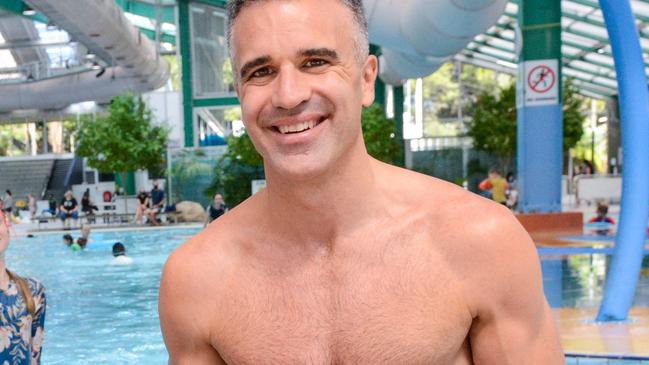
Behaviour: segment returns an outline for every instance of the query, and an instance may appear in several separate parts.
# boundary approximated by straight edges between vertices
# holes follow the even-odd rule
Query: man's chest
[[[455,363],[457,358],[468,351],[466,337],[472,321],[459,291],[453,284],[454,280],[446,270],[428,267],[418,260],[405,260],[387,255],[373,262],[359,261],[355,267],[345,265],[331,270],[309,270],[295,272],[291,275],[276,277],[255,276],[242,280],[240,289],[233,292],[232,300],[223,313],[227,321],[221,320],[214,330],[213,345],[228,364],[442,364]]]

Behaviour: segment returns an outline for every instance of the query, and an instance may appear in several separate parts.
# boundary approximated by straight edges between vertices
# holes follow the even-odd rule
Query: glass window
[[[196,108],[195,112],[197,119],[199,146],[206,146],[225,144],[225,137],[232,135],[238,136],[243,133],[243,124],[241,121],[241,110],[239,106],[224,106],[226,107],[200,108]]]
[[[227,52],[227,45],[225,37],[225,29],[226,23],[224,10],[216,7],[203,4],[191,4],[190,8],[193,85],[194,98],[209,98],[232,95],[234,91],[232,84],[232,71],[230,62]]]

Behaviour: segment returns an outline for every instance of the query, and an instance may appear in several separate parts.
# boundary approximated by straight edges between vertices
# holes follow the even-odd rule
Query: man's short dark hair
[[[359,60],[361,62],[365,60],[369,52],[368,27],[362,0],[338,0],[352,12],[355,24],[357,28],[358,32],[355,42],[355,46]],[[231,48],[231,44],[232,28],[237,17],[243,8],[252,4],[264,1],[273,1],[271,0],[229,0],[227,4],[227,26],[226,37],[229,51]]]

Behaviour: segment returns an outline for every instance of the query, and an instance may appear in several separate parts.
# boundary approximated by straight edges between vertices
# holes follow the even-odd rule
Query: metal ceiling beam
[[[470,42],[481,46],[488,47],[499,51],[508,53],[512,54],[512,56],[515,60],[514,51],[514,50],[492,44],[488,42],[474,39]]]
[[[572,61],[580,61],[610,70],[615,71],[615,66],[593,60],[588,60],[577,56],[565,54],[561,57],[565,59],[563,63],[565,67],[570,65]],[[484,36],[496,39],[512,44],[512,49],[514,43],[513,39],[507,38],[502,36],[501,33],[487,32]],[[567,40],[562,40],[564,45],[593,53],[591,47],[584,46],[578,43]],[[473,42],[487,47],[491,47],[503,51],[515,52],[513,50],[498,46],[496,46],[489,42],[474,40]],[[587,71],[580,69],[583,72],[591,73],[594,71]],[[605,55],[607,53],[597,53]]]
[[[487,60],[481,57],[476,57],[476,55],[486,56],[484,54],[477,52],[469,52],[465,51],[453,57],[455,60],[481,67],[513,75],[517,74],[516,68],[512,68],[502,65],[496,63],[491,60]],[[567,78],[572,78],[576,80],[576,85],[582,95],[603,99],[610,99],[617,93],[609,87],[592,84],[591,82],[582,78],[578,79],[572,76],[564,76]]]
[[[177,44],[176,43],[176,39],[175,35],[170,34],[162,32],[160,34],[160,40],[163,42],[169,43],[173,45]],[[150,29],[139,27],[138,26],[139,31],[145,35],[152,40],[155,41],[156,39],[155,31]]]
[[[157,20],[156,5],[135,0],[115,0],[116,3],[126,12],[151,19],[151,20],[155,21]],[[161,21],[163,22],[175,24],[175,5],[161,5],[159,9]]]
[[[479,54],[485,56],[493,58],[493,59],[507,62],[516,64],[516,62],[510,59],[501,56],[486,52],[475,47],[471,49],[466,49],[466,51]],[[582,77],[574,77],[579,79],[584,82],[610,90],[613,95],[615,92],[611,85],[602,84],[594,80],[589,80]],[[573,71],[586,73],[590,74],[594,74],[591,72],[576,69]],[[593,75],[596,77],[600,77],[605,78],[601,75]]]
[[[24,12],[32,8],[27,4],[21,0],[0,0],[0,8],[1,8],[7,11],[27,18],[44,23],[48,24],[48,19],[42,14],[37,12],[33,15],[24,15]]]
[[[70,45],[70,42],[53,42],[31,41],[22,41],[20,42],[11,42],[0,44],[0,50],[14,49],[23,48],[36,48],[47,47],[66,46]]]
[[[577,30],[567,27],[562,27],[562,32],[569,33],[584,38],[594,40],[601,44],[604,44],[602,47],[592,48],[592,53],[604,54],[604,55],[612,57],[611,53],[603,50],[603,46],[608,45],[609,41],[607,37],[602,37],[588,32]],[[513,30],[510,26],[497,23],[495,27]],[[504,15],[512,19],[516,19],[517,15],[509,12],[505,12]],[[643,47],[643,52],[649,53],[649,48]],[[649,67],[649,62],[645,61],[645,67]],[[599,48],[602,49],[602,53],[597,52]]]

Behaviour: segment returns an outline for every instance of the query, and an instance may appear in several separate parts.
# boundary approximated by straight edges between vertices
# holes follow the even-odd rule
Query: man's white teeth
[[[307,121],[291,125],[278,126],[279,131],[283,134],[290,133],[294,133],[301,132],[305,130],[313,128],[317,123],[316,121],[312,120],[308,121]]]

